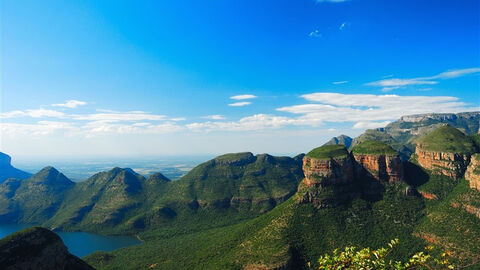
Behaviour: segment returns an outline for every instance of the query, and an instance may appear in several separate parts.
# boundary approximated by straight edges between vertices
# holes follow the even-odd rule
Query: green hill
[[[475,143],[472,138],[466,135],[462,132],[454,127],[448,126],[442,126],[422,137],[417,140],[417,143],[421,145],[422,149],[431,151],[446,152],[466,154],[471,154],[476,152],[476,147]]]
[[[338,145],[325,145],[314,149],[307,153],[306,156],[312,158],[321,160],[333,158],[341,158],[345,157],[349,154],[345,146],[340,144]]]
[[[0,185],[0,221],[12,223],[40,223],[48,219],[54,215],[65,198],[66,193],[76,185],[61,173],[52,167],[46,167],[36,174],[25,180],[9,180]]]
[[[395,150],[389,145],[379,141],[370,140],[361,143],[357,145],[352,148],[352,153],[355,154],[361,154],[380,155],[398,155],[398,152]]]

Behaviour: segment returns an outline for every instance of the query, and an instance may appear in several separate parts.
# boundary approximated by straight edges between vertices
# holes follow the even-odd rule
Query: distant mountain
[[[59,236],[52,232],[44,228],[38,227],[33,227],[12,234],[0,240],[0,265],[3,270],[16,270],[20,269],[39,270],[43,270],[47,269],[54,270],[94,270],[94,268],[75,256],[69,253],[66,247]]]
[[[277,205],[293,195],[303,175],[301,168],[301,158],[275,157],[266,154],[254,156],[250,153],[237,153],[220,156],[197,166],[179,180],[171,181],[160,174],[153,174],[147,179],[130,170],[117,168],[107,172],[98,173],[86,181],[78,184],[67,196],[57,213],[43,224],[53,228],[68,230],[85,230],[110,233],[129,232],[182,225],[184,229],[200,230],[202,226],[213,227],[228,224],[247,218],[252,218],[272,209]]]
[[[8,155],[4,153],[0,152],[0,183],[2,183],[9,178],[21,179],[25,179],[31,176],[31,174],[23,171],[16,168],[11,165],[11,157]]]
[[[52,167],[46,167],[26,180],[10,179],[0,185],[0,222],[6,222],[29,223],[40,223],[51,217],[56,211],[65,198],[67,192],[75,186],[75,183],[70,180],[61,173]]]
[[[337,137],[334,137],[326,143],[323,145],[344,145],[348,148],[350,147],[353,141],[354,140],[350,137],[346,135],[341,135]]]
[[[383,128],[371,129],[367,130],[361,135],[354,139],[352,143],[352,147],[362,142],[369,140],[377,140],[388,144],[401,153],[402,157],[406,160],[415,150],[415,141],[418,137],[423,136],[441,126],[448,125],[456,128],[468,135],[478,134],[480,130],[480,112],[466,112],[462,113],[444,113],[438,114],[434,113],[403,116],[398,120],[389,124]]]

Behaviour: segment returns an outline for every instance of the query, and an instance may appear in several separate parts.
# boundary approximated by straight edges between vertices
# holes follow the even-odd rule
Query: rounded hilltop
[[[468,136],[459,130],[450,126],[446,125],[438,128],[417,140],[417,146],[427,151],[444,152],[464,154],[470,154],[476,152],[476,147],[474,141]]]
[[[333,158],[343,158],[347,157],[349,153],[344,145],[325,145],[320,147],[319,147],[312,150],[306,154],[306,157],[313,158],[311,159],[325,160]]]
[[[352,148],[352,152],[355,156],[355,154],[368,155],[381,155],[394,156],[398,155],[398,152],[391,147],[391,146],[379,141],[373,140],[369,140],[361,143],[357,145]]]

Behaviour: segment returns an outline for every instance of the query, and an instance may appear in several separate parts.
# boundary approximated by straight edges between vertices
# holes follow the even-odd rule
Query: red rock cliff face
[[[470,182],[469,183],[469,184],[472,189],[476,189],[480,191],[480,154],[476,154],[471,157],[471,159],[470,163],[468,166],[465,175],[465,179]]]
[[[442,152],[438,152],[430,151],[422,149],[422,145],[417,145],[415,152],[417,159],[418,163],[424,168],[430,170],[434,174],[444,175],[450,177],[454,179],[458,179],[462,177],[465,171],[470,158],[469,155],[462,154],[456,153]]]
[[[346,158],[333,158],[325,160],[320,160],[312,158],[305,156],[303,159],[303,169],[305,177],[305,183],[307,186],[316,185],[326,185],[343,184],[348,183],[353,181],[354,177],[354,169],[353,160],[349,154]]]
[[[357,163],[361,166],[360,169],[364,169],[375,178],[379,180],[387,181],[392,182],[403,180],[404,174],[403,164],[399,156],[378,155],[360,154],[354,154],[354,157]]]

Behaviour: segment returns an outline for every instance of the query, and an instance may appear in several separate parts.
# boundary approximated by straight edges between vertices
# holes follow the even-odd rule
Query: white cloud
[[[480,68],[467,68],[465,69],[450,70],[433,76],[426,77],[422,77],[407,79],[393,78],[389,79],[385,79],[373,82],[368,83],[366,85],[383,87],[382,91],[388,91],[399,88],[411,85],[433,85],[439,82],[435,80],[442,79],[440,80],[456,78],[470,74],[480,73]]]
[[[450,96],[409,96],[387,95],[351,94],[329,93],[314,93],[310,94],[302,95],[304,99],[313,103],[282,107],[276,110],[290,113],[298,115],[295,119],[295,124],[312,126],[319,125],[325,122],[362,122],[356,126],[366,125],[364,122],[375,122],[396,120],[402,116],[410,114],[454,112],[479,110],[479,108],[469,107],[466,103],[458,101],[458,98]]]
[[[38,118],[45,117],[62,118],[66,115],[62,112],[51,110],[40,108],[42,109],[34,109],[22,111],[21,110],[17,110],[9,112],[2,113],[0,114],[0,118],[7,119],[7,118],[26,117]]]
[[[151,114],[141,111],[131,111],[127,112],[120,112],[98,113],[90,114],[76,115],[72,115],[72,119],[76,120],[93,121],[113,122],[128,121],[143,121],[147,120],[152,121],[158,121],[165,120],[167,116],[163,115]]]
[[[332,82],[332,84],[337,85],[348,83],[350,81],[345,81],[347,80],[343,81],[338,81]]]
[[[341,31],[350,26],[350,23],[348,22],[344,22],[339,26],[339,30],[341,30]]]
[[[57,107],[74,108],[78,107],[79,106],[83,106],[87,104],[87,102],[75,100],[69,100],[64,103],[56,104],[52,104],[52,106]]]
[[[241,100],[252,99],[257,98],[257,96],[250,94],[242,94],[244,95],[239,95],[231,96],[230,99],[237,100]]]
[[[322,33],[320,33],[318,29],[315,30],[309,33],[309,37],[322,37]]]
[[[225,120],[226,118],[225,116],[221,115],[209,115],[207,116],[206,116],[201,117],[205,119],[216,120]]]
[[[227,105],[229,106],[236,107],[240,107],[249,105],[252,103],[250,102],[237,102],[233,103]]]
[[[187,119],[184,117],[175,117],[177,118],[172,118],[169,120],[177,122],[180,121],[184,121]]]
[[[221,122],[220,121],[212,122],[195,123],[187,124],[186,126],[189,130],[196,131],[205,131],[209,132],[214,131],[245,131],[260,130],[268,128],[279,128],[291,124],[295,124],[295,120],[291,118],[287,117],[278,116],[263,114],[257,114],[252,116],[244,117],[237,121]]]
[[[53,134],[59,132],[64,132],[62,133],[73,131],[77,129],[73,124],[68,122],[46,121],[39,121],[33,124],[11,123],[0,123],[0,129],[1,133],[5,135],[14,137],[20,135],[48,135]]]
[[[374,122],[369,122],[362,121],[355,123],[353,126],[354,129],[372,129],[382,127],[384,127],[390,123],[392,121]]]

